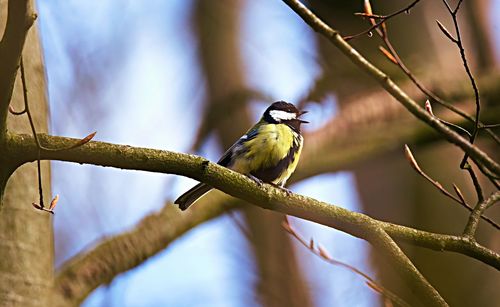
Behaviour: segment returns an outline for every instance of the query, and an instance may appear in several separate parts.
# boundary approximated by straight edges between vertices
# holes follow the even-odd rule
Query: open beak
[[[307,111],[300,111],[298,117],[299,117],[309,112]],[[300,119],[298,120],[302,123],[308,123],[310,122]]]

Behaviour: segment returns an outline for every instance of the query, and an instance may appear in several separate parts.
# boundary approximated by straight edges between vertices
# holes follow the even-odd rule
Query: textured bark
[[[9,179],[2,201],[3,205],[0,211],[0,306],[50,306],[53,277],[53,247],[52,218],[50,214],[34,210],[31,203],[38,202],[37,173],[36,163],[30,163],[19,168]],[[29,32],[23,54],[32,112],[35,120],[35,124],[39,132],[47,132],[47,104],[42,56],[36,27],[32,27]],[[31,133],[26,115],[20,116],[8,115],[7,127],[10,131]],[[12,106],[17,110],[24,109],[22,89],[18,75],[11,102]],[[42,162],[43,184],[46,201],[50,201],[50,183],[49,162]],[[1,21],[5,19],[7,0],[0,0]],[[3,160],[1,168],[7,167]]]
[[[244,63],[241,57],[240,30],[241,19],[244,8],[244,1],[222,1],[216,3],[202,0],[197,2],[196,11],[196,30],[200,46],[201,63],[206,80],[208,95],[208,100],[205,117],[197,139],[199,140],[213,129],[220,141],[223,148],[229,148],[252,124],[249,113],[246,106],[252,95],[247,89],[244,73]],[[245,220],[251,235],[251,246],[254,256],[258,278],[256,289],[261,303],[265,306],[308,306],[312,305],[309,292],[303,280],[303,275],[297,261],[290,237],[283,231],[281,224],[284,214],[250,208],[244,211]]]

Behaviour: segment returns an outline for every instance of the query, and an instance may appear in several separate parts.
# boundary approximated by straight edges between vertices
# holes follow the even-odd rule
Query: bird
[[[290,193],[284,186],[296,168],[300,157],[303,145],[303,137],[301,133],[301,124],[309,122],[299,118],[308,111],[301,111],[292,104],[284,101],[276,101],[267,108],[258,122],[251,128],[224,153],[217,163],[232,170],[245,175],[259,183],[269,183]],[[178,205],[181,210],[185,210],[213,188],[205,183],[199,183],[176,199],[174,203]]]

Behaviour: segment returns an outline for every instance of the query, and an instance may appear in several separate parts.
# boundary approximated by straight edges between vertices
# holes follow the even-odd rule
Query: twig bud
[[[425,103],[425,109],[430,115],[434,116],[432,106],[429,100],[427,99]]]
[[[462,202],[462,204],[464,204],[465,206],[466,202],[465,199],[460,189],[454,184],[453,183],[453,187],[456,193]]]
[[[398,65],[398,63],[394,56],[386,49],[382,46],[379,46],[379,50],[392,62],[397,65]]]
[[[51,211],[55,208],[57,204],[59,199],[59,195],[57,194],[51,202],[49,207],[49,211],[50,209]]]
[[[445,36],[451,40],[452,42],[456,43],[458,42],[457,39],[455,39],[442,23],[438,20],[436,20],[438,26]]]
[[[324,258],[324,259],[331,260],[332,258],[328,252],[320,245],[318,245],[318,249],[320,256]]]
[[[87,143],[92,140],[95,135],[96,135],[97,131],[94,132],[88,135],[84,138],[80,140],[76,143],[68,148],[69,149],[73,149],[77,147],[79,147]]]
[[[422,173],[422,172],[410,149],[408,146],[408,145],[405,144],[404,148],[405,152],[405,156],[406,158],[409,162],[412,167],[420,173]]]

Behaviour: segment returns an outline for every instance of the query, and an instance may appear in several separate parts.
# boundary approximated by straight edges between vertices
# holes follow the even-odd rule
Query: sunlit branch
[[[354,63],[380,83],[383,87],[415,116],[439,132],[450,142],[458,146],[475,160],[496,174],[500,174],[500,165],[492,159],[484,152],[434,118],[422,108],[393,82],[388,76],[368,61],[356,50],[345,41],[338,32],[330,27],[310,11],[310,10],[297,0],[284,0],[290,7],[310,25],[313,29],[326,37],[348,57]]]
[[[114,167],[128,169],[184,175],[209,184],[227,193],[265,208],[296,216],[330,226],[353,235],[367,240],[379,248],[390,260],[394,260],[398,271],[402,270],[410,280],[421,282],[422,277],[387,234],[396,239],[439,250],[448,249],[469,255],[500,269],[500,256],[485,248],[464,241],[457,237],[428,233],[405,227],[375,220],[365,215],[357,213],[303,196],[294,194],[290,195],[269,185],[260,186],[247,177],[196,156],[165,151],[98,142],[90,142],[80,147],[65,151],[41,151],[41,158]],[[7,153],[12,161],[19,164],[36,160],[38,149],[33,138],[28,135],[9,135],[7,142]],[[42,135],[38,135],[42,144],[51,148],[64,148],[75,142],[75,139]],[[425,292],[422,288],[431,287],[422,283],[418,291]]]

